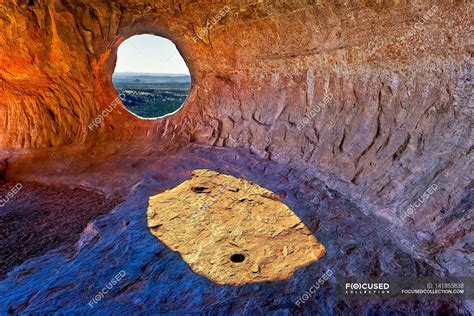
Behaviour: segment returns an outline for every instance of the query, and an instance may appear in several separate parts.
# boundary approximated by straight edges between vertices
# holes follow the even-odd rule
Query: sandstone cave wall
[[[455,228],[464,230],[455,239],[462,239],[467,232],[465,207],[472,178],[472,87],[469,81],[472,75],[472,46],[469,40],[472,4],[464,1],[329,1],[215,1],[211,3],[125,0],[117,1],[68,0],[30,1],[7,1],[0,3],[0,102],[2,129],[0,146],[4,148],[32,148],[148,137],[156,143],[184,144],[190,142],[210,145],[248,148],[259,155],[281,162],[310,167],[332,187],[350,196],[367,210],[415,233],[420,242],[431,248],[433,236],[449,238]],[[98,128],[91,131],[87,127],[116,97],[111,81],[118,45],[129,37],[141,33],[157,34],[173,40],[190,67],[193,83],[191,94],[183,109],[174,116],[158,121],[140,121],[121,107],[117,107]],[[440,188],[409,218],[401,220],[402,213],[433,183]],[[216,18],[226,5],[229,11],[221,18]]]

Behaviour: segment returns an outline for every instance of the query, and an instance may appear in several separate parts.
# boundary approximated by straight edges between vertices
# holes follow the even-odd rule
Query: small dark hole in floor
[[[209,193],[210,191],[210,189],[206,187],[194,187],[190,189],[196,193]]]
[[[243,262],[245,260],[245,256],[241,254],[233,254],[230,258],[231,261],[237,263]]]

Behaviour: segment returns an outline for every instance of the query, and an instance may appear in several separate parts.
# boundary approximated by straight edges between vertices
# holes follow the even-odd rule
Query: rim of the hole
[[[238,253],[234,254],[233,253],[230,257],[230,261],[234,263],[239,263],[244,262],[246,258],[244,254]]]
[[[141,120],[154,121],[158,121],[166,118],[179,112],[187,103],[194,91],[194,86],[193,73],[192,69],[188,64],[187,58],[182,54],[182,51],[175,41],[168,37],[161,34],[157,34],[152,32],[144,32],[131,35],[127,37],[123,40],[116,47],[116,62],[110,78],[112,82],[112,85],[117,96],[120,100],[120,106],[135,117]],[[190,83],[189,90],[185,99],[179,108],[174,111],[175,112],[168,113],[162,116],[148,118],[140,116],[130,111],[123,101],[125,100],[119,96],[124,93],[119,93],[113,82],[113,76],[116,72],[115,69],[117,65],[118,57],[118,49],[123,43],[132,38],[141,35],[149,35],[159,37],[166,39],[175,45],[179,55],[184,62],[187,68],[189,73]]]

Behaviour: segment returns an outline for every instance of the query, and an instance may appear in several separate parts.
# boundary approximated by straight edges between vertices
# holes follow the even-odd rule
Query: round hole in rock
[[[123,104],[128,111],[143,119],[154,119],[173,114],[180,109],[188,96],[191,84],[191,80],[188,67],[174,44],[170,40],[154,35],[137,35],[128,39],[121,44],[118,49],[117,61],[113,77],[113,82],[116,90],[121,97]]]
[[[244,261],[245,260],[245,256],[242,254],[233,254],[232,256],[231,254],[230,260],[235,263],[239,263]]]

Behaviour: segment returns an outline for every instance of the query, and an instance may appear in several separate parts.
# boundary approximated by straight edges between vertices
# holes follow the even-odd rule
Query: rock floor
[[[33,258],[14,268],[0,284],[0,314],[43,314],[47,313],[76,314],[103,314],[147,313],[190,314],[199,313],[212,314],[285,315],[289,314],[322,315],[397,314],[469,314],[461,301],[338,301],[335,296],[336,276],[410,276],[433,275],[438,272],[420,259],[416,259],[400,249],[386,225],[379,219],[366,215],[352,202],[327,187],[323,183],[306,172],[257,158],[244,150],[195,148],[164,156],[150,151],[145,155],[115,155],[113,159],[91,160],[76,168],[68,168],[68,177],[61,176],[61,168],[55,173],[47,169],[60,164],[67,165],[66,161],[45,164],[44,171],[49,182],[68,181],[91,187],[102,188],[108,197],[120,194],[127,198],[112,211],[101,215],[89,223],[73,245],[52,250],[46,254]],[[191,170],[205,168],[247,179],[284,197],[287,204],[326,248],[326,255],[318,261],[296,271],[292,278],[282,281],[257,283],[235,286],[215,284],[205,277],[193,273],[187,264],[148,231],[146,216],[149,196],[170,188],[190,177]],[[329,269],[335,274],[307,301],[298,306],[294,303]],[[99,291],[113,282],[111,289],[97,300],[93,301]],[[111,282],[120,272],[125,276],[118,281]],[[46,178],[36,174],[37,181]],[[18,199],[11,202],[21,204],[23,200]]]
[[[108,199],[98,192],[79,188],[55,187],[43,185],[39,183],[30,182],[22,183],[22,187],[10,203],[5,203],[4,207],[0,208],[0,250],[0,281],[6,277],[6,273],[16,266],[31,258],[45,254],[50,250],[63,247],[67,249],[72,247],[77,241],[89,222],[93,220],[98,216],[108,213],[121,202],[121,198]],[[5,196],[14,187],[13,183],[0,186],[0,196]]]

